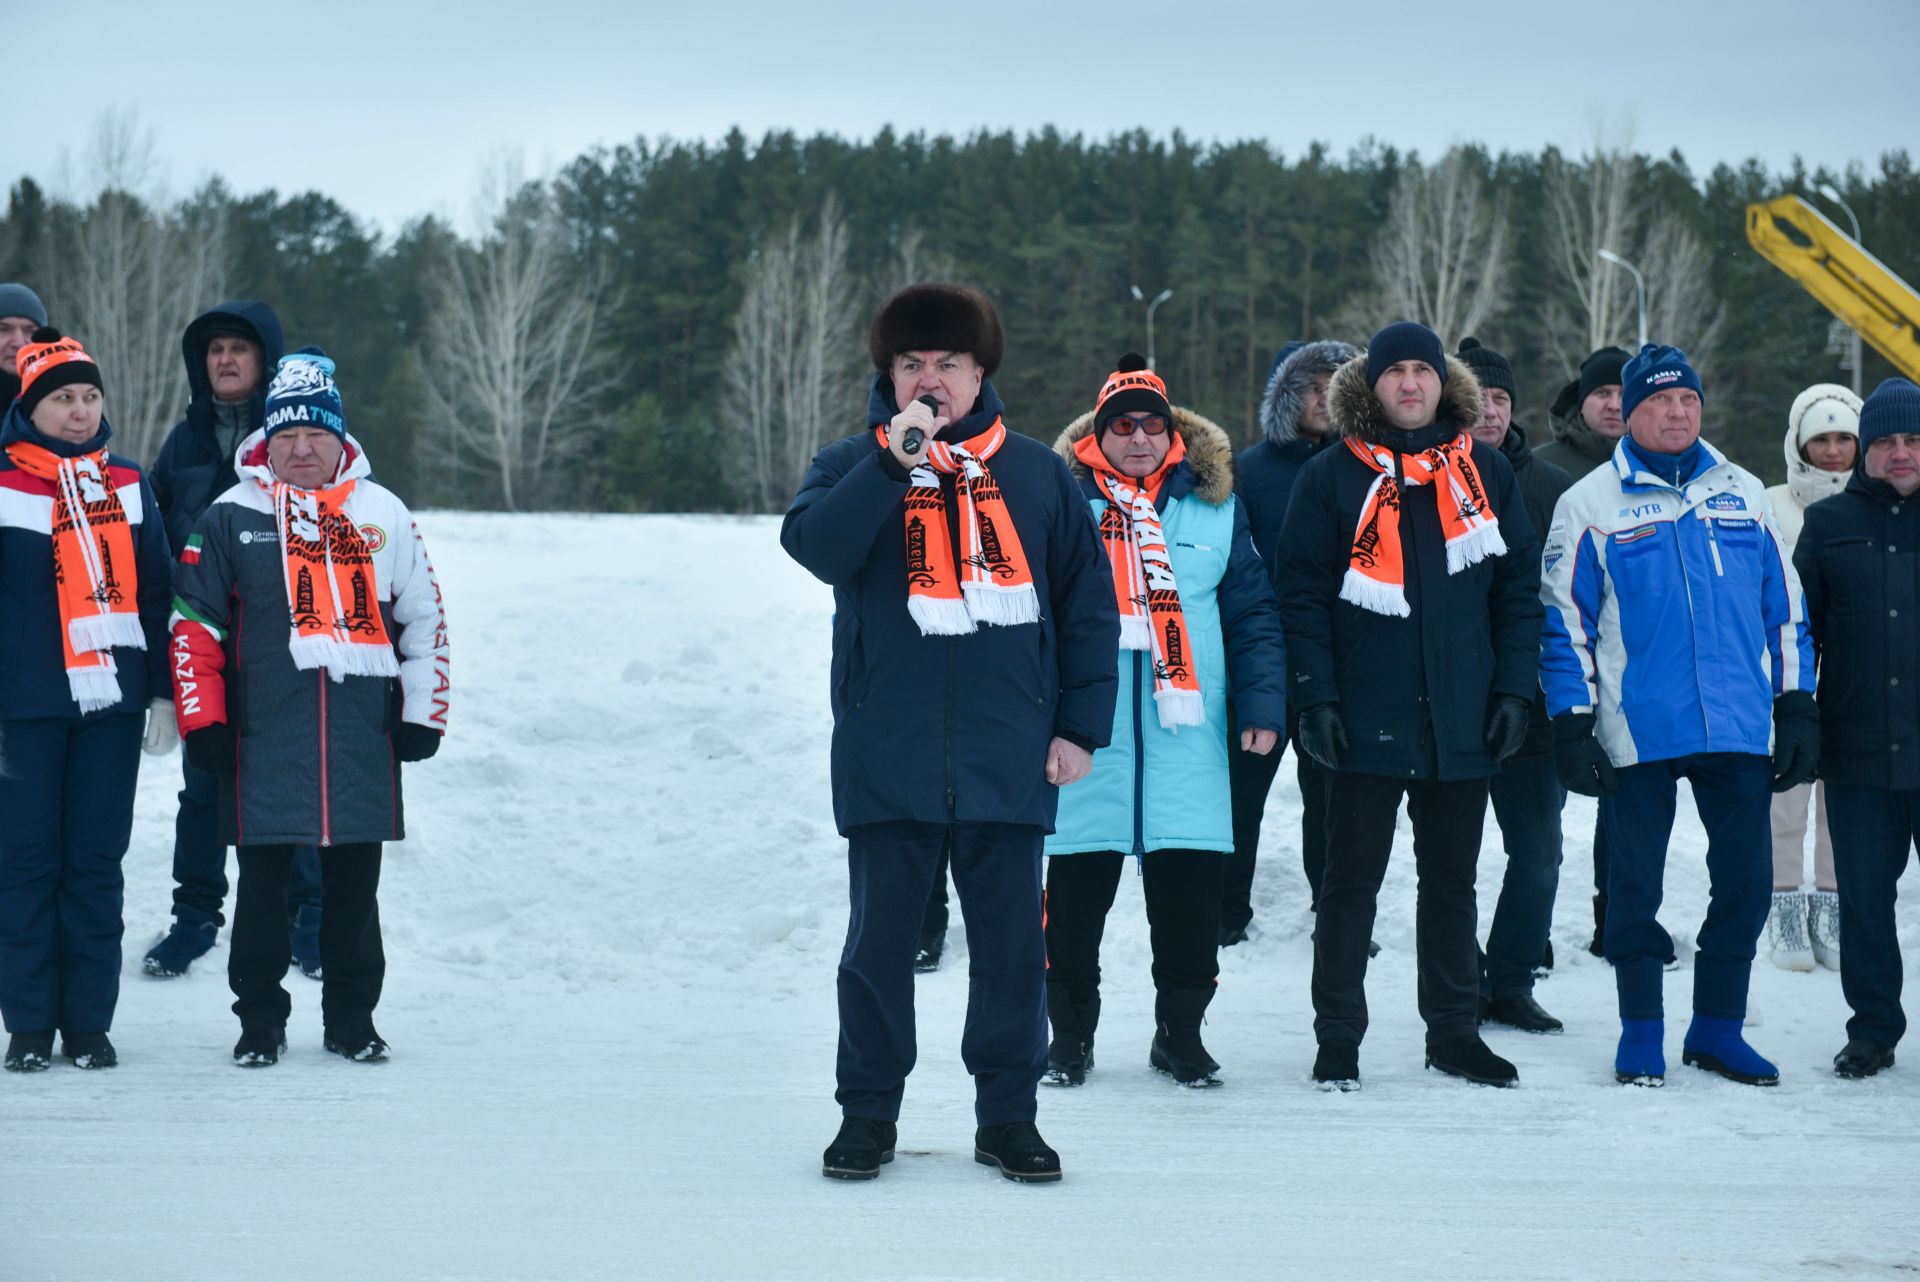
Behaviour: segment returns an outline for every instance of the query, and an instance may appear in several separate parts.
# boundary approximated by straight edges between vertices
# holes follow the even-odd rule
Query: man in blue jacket
[[[1771,901],[1769,789],[1783,791],[1811,778],[1819,748],[1813,652],[1800,589],[1759,480],[1700,439],[1703,400],[1699,378],[1679,348],[1649,344],[1623,368],[1623,412],[1629,429],[1608,463],[1576,483],[1557,504],[1543,554],[1541,678],[1553,724],[1558,770],[1568,789],[1597,796],[1610,844],[1604,950],[1615,971],[1622,1026],[1615,1067],[1620,1081],[1656,1086],[1664,1079],[1662,972],[1673,943],[1656,919],[1679,779],[1688,778],[1708,837],[1709,907],[1697,940],[1692,1022],[1685,1037],[1683,1061],[1746,1084],[1775,1085],[1779,1072],[1742,1038],[1750,968]]]
[[[233,457],[238,444],[260,425],[267,379],[282,355],[282,330],[274,311],[262,302],[239,300],[220,304],[190,322],[182,338],[182,353],[191,393],[186,417],[170,431],[148,474],[174,550],[183,552],[199,519],[221,493],[237,483]],[[221,842],[217,781],[183,759],[173,863],[173,924],[143,958],[144,973],[156,978],[178,977],[213,946],[228,889],[226,846]],[[312,848],[302,848],[289,884],[288,903],[296,959],[308,975],[317,977],[320,898],[317,861]]]
[[[971,985],[962,1054],[976,1087],[976,1159],[1021,1182],[1058,1180],[1061,1163],[1033,1125],[1047,1048],[1041,866],[1043,836],[1053,828],[1059,789],[1083,777],[1112,730],[1119,628],[1113,581],[1086,505],[1064,464],[1043,444],[1007,431],[991,376],[1003,355],[1004,337],[994,308],[977,290],[918,284],[893,295],[879,310],[868,337],[875,370],[864,431],[827,447],[816,456],[783,523],[782,545],[795,560],[834,589],[832,784],[836,825],[849,842],[850,920],[838,978],[840,1033],[837,1080],[844,1125],[823,1158],[825,1176],[872,1179],[892,1157],[905,1079],[914,1064],[913,957],[918,928],[943,846],[949,850],[969,936]]]

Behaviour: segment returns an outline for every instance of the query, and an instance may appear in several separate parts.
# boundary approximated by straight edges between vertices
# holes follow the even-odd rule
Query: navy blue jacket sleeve
[[[1351,531],[1341,529],[1331,497],[1329,456],[1323,454],[1304,468],[1290,500],[1282,526],[1277,563],[1278,598],[1284,631],[1289,679],[1288,695],[1295,713],[1339,699],[1333,644],[1333,609],[1351,545]]]
[[[172,604],[173,557],[165,525],[153,487],[144,476],[140,486],[143,515],[135,546],[137,581],[137,607],[145,640],[150,699],[170,699],[172,682],[168,652],[169,630],[168,625]]]
[[[1110,743],[1118,688],[1119,617],[1113,577],[1090,510],[1064,462],[1052,459],[1056,477],[1056,512],[1048,540],[1047,565],[1060,691],[1055,720],[1056,734],[1092,751]]]
[[[1544,609],[1540,597],[1540,553],[1520,488],[1510,465],[1496,453],[1486,462],[1477,449],[1474,462],[1480,466],[1483,484],[1491,481],[1492,496],[1506,553],[1494,559],[1493,579],[1489,591],[1490,627],[1496,663],[1491,691],[1494,696],[1506,695],[1533,702],[1540,696],[1540,647]]]
[[[816,455],[784,519],[781,534],[782,545],[789,555],[817,578],[836,587],[847,586],[857,577],[888,517],[896,517],[908,484],[887,477],[871,438],[855,437],[831,444]]]
[[[1286,665],[1284,640],[1277,605],[1266,566],[1254,545],[1246,509],[1236,501],[1229,563],[1216,592],[1236,721],[1241,728],[1262,728],[1284,733],[1286,726]]]

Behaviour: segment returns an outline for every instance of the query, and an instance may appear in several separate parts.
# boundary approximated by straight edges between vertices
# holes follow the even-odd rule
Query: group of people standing
[[[1453,354],[1422,324],[1389,324],[1362,348],[1327,340],[1297,345],[1277,362],[1260,413],[1265,438],[1235,458],[1224,431],[1172,402],[1165,380],[1129,352],[1051,451],[1008,431],[992,379],[1006,344],[993,304],[972,288],[916,284],[884,302],[868,335],[875,370],[864,431],[820,452],[784,520],[782,546],[834,591],[832,781],[836,822],[848,841],[851,914],[839,975],[839,1131],[822,1160],[827,1177],[872,1179],[893,1156],[905,1080],[914,1063],[913,971],[940,956],[922,921],[950,860],[968,932],[971,979],[962,1057],[976,1084],[976,1160],[1022,1182],[1060,1179],[1061,1161],[1036,1130],[1038,1085],[1081,1086],[1094,1073],[1103,926],[1128,857],[1137,859],[1150,927],[1156,1000],[1148,1063],[1185,1087],[1221,1082],[1200,1035],[1224,948],[1248,937],[1261,820],[1286,742],[1297,745],[1300,847],[1314,912],[1314,1083],[1330,1091],[1358,1090],[1375,910],[1403,800],[1413,828],[1419,992],[1427,1067],[1477,1084],[1513,1086],[1519,1072],[1480,1038],[1483,1021],[1549,1034],[1562,1026],[1532,995],[1550,945],[1567,791],[1596,796],[1594,949],[1613,965],[1622,1026],[1613,1067],[1619,1081],[1657,1087],[1666,1074],[1663,978],[1674,944],[1656,918],[1680,779],[1688,780],[1707,831],[1710,900],[1697,945],[1683,1060],[1738,1083],[1772,1085],[1779,1071],[1744,1040],[1748,977],[1762,930],[1821,918],[1854,1013],[1835,1072],[1857,1078],[1887,1067],[1903,1029],[1893,887],[1920,832],[1919,535],[1920,387],[1889,379],[1862,406],[1815,387],[1794,404],[1787,443],[1798,545],[1761,483],[1700,438],[1706,394],[1684,351],[1659,344],[1594,352],[1554,402],[1552,442],[1528,442],[1510,361],[1470,338]],[[1831,795],[1832,859],[1802,897],[1800,840],[1816,767]],[[1484,950],[1477,939],[1476,870],[1490,802],[1509,860]]]
[[[194,319],[182,337],[190,404],[149,470],[109,450],[108,376],[80,341],[51,328],[43,301],[24,284],[0,285],[0,706],[0,1012],[9,1035],[4,1064],[13,1073],[49,1069],[56,1051],[83,1070],[118,1065],[110,1033],[120,992],[124,859],[131,836],[140,751],[164,756],[180,741],[185,762],[176,825],[173,926],[142,960],[146,975],[175,978],[213,946],[227,889],[226,848],[235,847],[240,872],[227,970],[242,1031],[232,1058],[246,1068],[273,1065],[284,1048],[291,1000],[281,983],[293,959],[322,983],[323,1046],[354,1061],[383,1061],[389,1048],[372,1023],[385,972],[376,899],[383,842],[402,838],[401,764],[432,757],[445,730],[449,681],[445,608],[424,544],[404,503],[372,481],[366,452],[348,432],[334,364],[318,347],[283,355],[279,320],[260,302],[227,302]]]

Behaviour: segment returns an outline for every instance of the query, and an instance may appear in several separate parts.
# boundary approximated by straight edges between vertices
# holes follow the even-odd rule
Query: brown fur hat
[[[990,377],[997,370],[1004,353],[1004,335],[996,310],[983,293],[971,288],[945,284],[916,284],[899,291],[883,303],[870,326],[869,348],[876,370],[886,371],[897,354],[912,351],[953,351],[970,353]]]

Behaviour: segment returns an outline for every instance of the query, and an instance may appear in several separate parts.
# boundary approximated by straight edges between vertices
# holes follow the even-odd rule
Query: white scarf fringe
[[[1448,574],[1452,575],[1488,557],[1504,555],[1508,549],[1502,537],[1498,524],[1489,519],[1487,523],[1460,536],[1446,545]]]
[[[1200,692],[1169,687],[1155,690],[1153,695],[1160,725],[1163,729],[1173,731],[1182,726],[1204,725],[1206,721],[1204,699]]]
[[[122,691],[117,676],[117,669],[111,657],[107,655],[105,667],[89,665],[82,668],[68,670],[70,692],[83,715],[98,712],[118,704],[122,698]]]
[[[1370,578],[1350,566],[1345,572],[1339,597],[1363,609],[1379,614],[1395,617],[1410,617],[1411,610],[1403,590]]]

